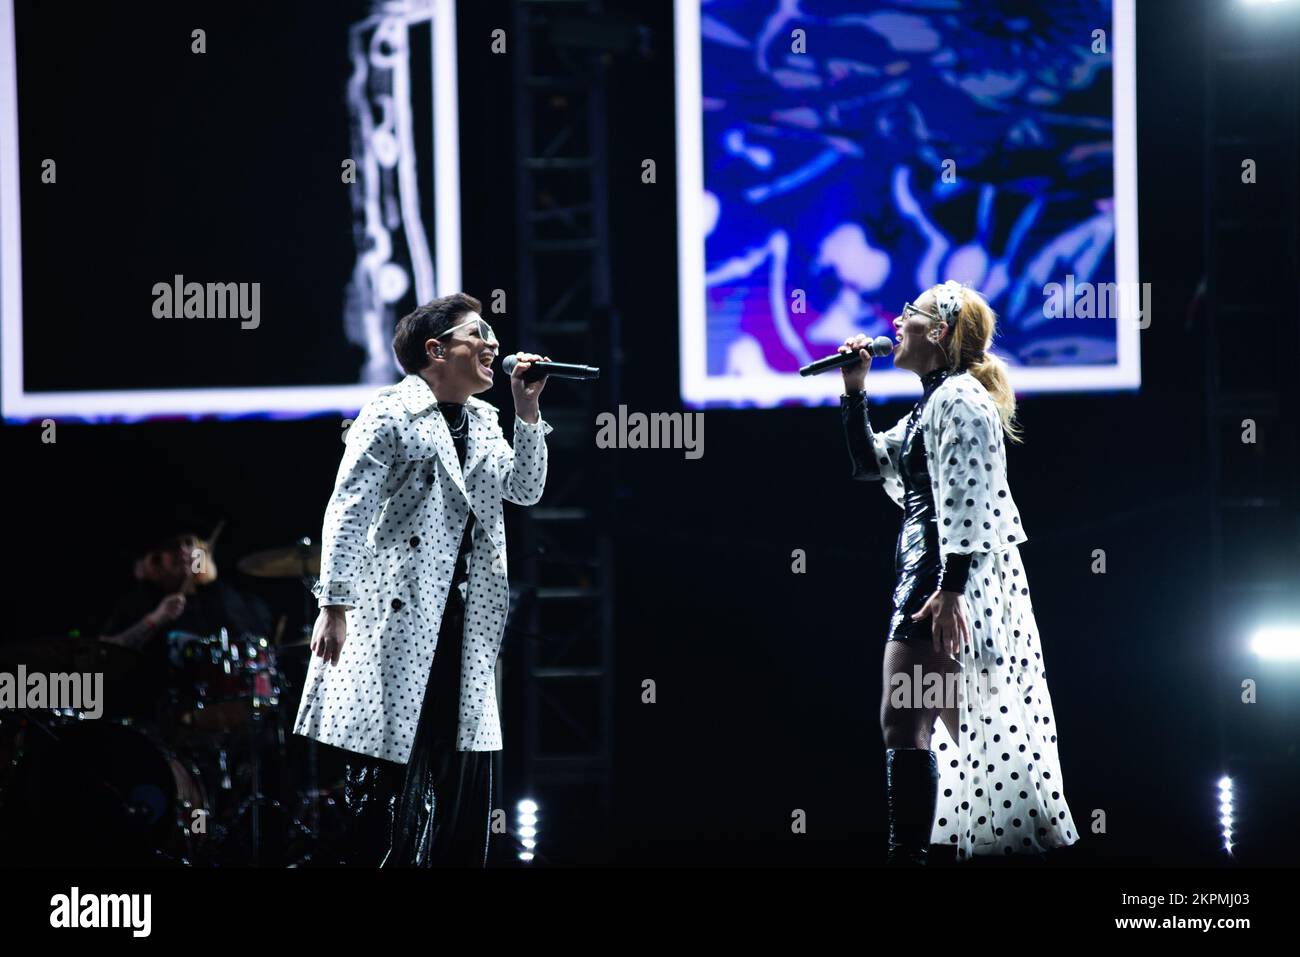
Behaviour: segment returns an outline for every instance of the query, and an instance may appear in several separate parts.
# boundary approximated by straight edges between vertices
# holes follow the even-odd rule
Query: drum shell
[[[182,755],[163,746],[153,734],[139,728],[101,720],[60,721],[54,720],[28,721],[18,737],[0,805],[0,855],[9,864],[73,864],[141,866],[190,862],[204,840],[206,829],[193,812],[210,810],[205,789],[196,767]]]

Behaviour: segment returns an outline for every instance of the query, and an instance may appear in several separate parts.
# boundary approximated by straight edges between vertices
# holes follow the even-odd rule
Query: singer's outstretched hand
[[[869,370],[872,357],[868,349],[872,339],[864,334],[859,334],[845,340],[844,344],[838,348],[838,352],[847,354],[857,350],[862,361],[858,364],[840,367],[846,392],[863,390],[865,383],[865,379]]]
[[[521,352],[516,354],[517,362],[511,374],[511,387],[514,399],[516,414],[530,424],[535,424],[540,417],[539,406],[539,397],[548,379],[544,377],[533,382],[524,382],[524,375],[534,362],[539,361],[548,362],[553,361],[548,357],[535,354]]]

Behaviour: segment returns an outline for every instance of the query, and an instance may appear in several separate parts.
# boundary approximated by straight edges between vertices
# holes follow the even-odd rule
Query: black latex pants
[[[451,588],[409,763],[405,765],[354,754],[345,769],[344,807],[349,826],[344,854],[347,865],[368,867],[485,866],[491,813],[491,769],[494,752],[455,750],[464,609],[457,587]]]

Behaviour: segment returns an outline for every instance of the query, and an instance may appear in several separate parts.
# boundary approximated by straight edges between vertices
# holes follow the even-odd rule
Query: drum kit
[[[69,637],[0,645],[0,672],[25,663],[28,673],[102,674],[109,708],[96,720],[69,709],[0,711],[0,863],[89,863],[219,866],[301,866],[336,863],[342,824],[337,785],[320,787],[316,742],[290,737],[297,694],[307,669],[312,611],[310,589],[319,571],[320,547],[304,538],[294,545],[249,555],[237,564],[241,572],[258,578],[299,578],[305,587],[303,633],[297,640],[275,641],[271,636],[219,633],[205,636],[176,631],[167,634],[166,692],[162,694],[141,653],[91,638]]]

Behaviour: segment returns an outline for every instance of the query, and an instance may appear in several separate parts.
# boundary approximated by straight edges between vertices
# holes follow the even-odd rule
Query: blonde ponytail
[[[1023,443],[1022,431],[1015,418],[1016,402],[1004,361],[989,351],[996,328],[996,314],[977,290],[950,282],[930,289],[937,302],[942,296],[947,298],[945,313],[951,315],[946,308],[955,308],[960,303],[951,325],[951,333],[944,339],[951,372],[967,371],[982,384],[997,407],[1004,431],[1010,442]]]
[[[1017,443],[1023,443],[1022,430],[1015,419],[1016,401],[1003,360],[988,351],[971,361],[968,370],[986,389],[998,410],[1004,431],[1009,441]]]

